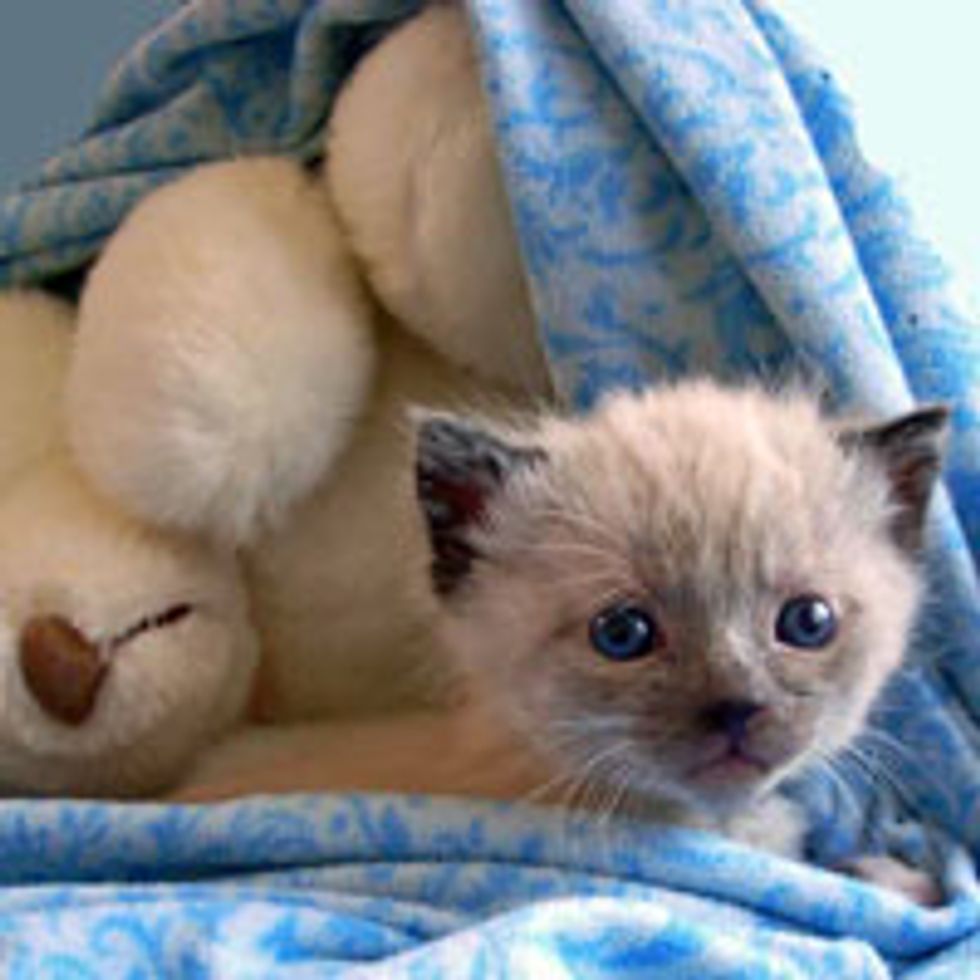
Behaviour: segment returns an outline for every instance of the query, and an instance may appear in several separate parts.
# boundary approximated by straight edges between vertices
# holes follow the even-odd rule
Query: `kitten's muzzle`
[[[712,703],[701,712],[701,720],[705,728],[710,732],[726,735],[733,749],[742,748],[749,735],[749,726],[751,721],[761,715],[765,709],[764,705],[748,700],[726,699]]]
[[[768,773],[772,767],[770,763],[750,746],[752,732],[764,724],[766,705],[745,699],[723,699],[710,704],[701,711],[699,718],[702,729],[709,734],[712,744],[710,752],[690,770],[690,775],[699,780],[730,782],[754,781]]]

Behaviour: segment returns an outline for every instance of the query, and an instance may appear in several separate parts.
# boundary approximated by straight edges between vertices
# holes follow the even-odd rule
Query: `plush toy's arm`
[[[210,802],[257,794],[315,792],[359,792],[418,793],[516,800],[529,796],[548,782],[546,775],[511,747],[505,752],[471,734],[472,719],[464,711],[398,712],[377,716],[278,726],[242,726],[207,751],[167,799],[176,802]]]
[[[204,167],[145,199],[116,233],[92,273],[81,303],[77,349],[68,384],[69,434],[80,464],[94,482],[133,514],[164,526],[209,534],[229,544],[245,544],[312,489],[344,447],[368,394],[374,362],[372,315],[327,198],[318,181],[287,160],[250,159]]]
[[[465,12],[456,5],[433,4],[393,32],[369,53],[340,92],[330,123],[324,174],[339,214],[378,297],[403,326],[425,340],[449,361],[473,370],[480,376],[541,398],[550,392],[550,378],[541,350],[496,151],[493,129]]]

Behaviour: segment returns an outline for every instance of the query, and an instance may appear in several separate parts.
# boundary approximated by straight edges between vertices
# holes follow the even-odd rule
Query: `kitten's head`
[[[433,551],[432,580],[444,611],[445,630],[470,696],[488,705],[496,719],[564,772],[720,813],[776,782],[808,760],[840,747],[857,733],[878,691],[902,657],[918,598],[917,554],[927,500],[940,463],[948,413],[942,408],[926,409],[879,426],[841,426],[827,421],[807,397],[727,389],[699,382],[637,395],[615,395],[584,419],[542,418],[524,430],[502,431],[447,415],[427,415],[419,421],[418,488]]]

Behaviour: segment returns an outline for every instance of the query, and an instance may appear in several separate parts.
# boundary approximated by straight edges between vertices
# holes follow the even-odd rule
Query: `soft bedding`
[[[956,427],[945,494],[934,509],[929,562],[933,598],[907,663],[880,708],[865,746],[887,777],[848,772],[847,789],[815,772],[794,789],[812,813],[811,858],[830,865],[857,848],[890,847],[942,875],[950,901],[932,912],[815,867],[788,863],[695,832],[583,821],[528,807],[438,799],[346,795],[255,799],[209,807],[6,802],[0,808],[0,964],[12,976],[324,976],[335,975],[433,976],[966,977],[980,974],[980,909],[975,868],[980,845],[980,330],[952,305],[944,266],[917,232],[890,181],[862,161],[845,102],[822,63],[761,0],[471,0],[505,173],[546,352],[563,396],[584,407],[612,384],[638,384],[693,371],[774,376],[800,368],[822,380],[838,403],[892,412],[915,400],[953,403]],[[357,57],[384,29],[419,5],[393,0],[193,0],[132,51],[108,84],[88,134],[0,206],[0,281],[14,285],[58,277],[88,261],[134,199],[197,162],[242,152],[275,151],[312,159],[332,95]]]

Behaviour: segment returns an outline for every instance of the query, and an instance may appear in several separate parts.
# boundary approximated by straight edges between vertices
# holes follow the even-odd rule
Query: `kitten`
[[[813,400],[801,394],[778,395],[698,381],[636,394],[615,394],[585,418],[542,417],[524,427],[504,429],[446,414],[422,414],[418,420],[417,486],[432,553],[431,580],[440,609],[442,635],[458,669],[464,701],[486,719],[485,736],[516,749],[553,776],[582,780],[661,818],[712,827],[778,851],[798,854],[801,827],[774,791],[787,776],[842,747],[858,733],[876,696],[902,657],[921,591],[917,560],[928,498],[940,467],[948,412],[932,406],[880,425],[839,424],[822,416]]]

